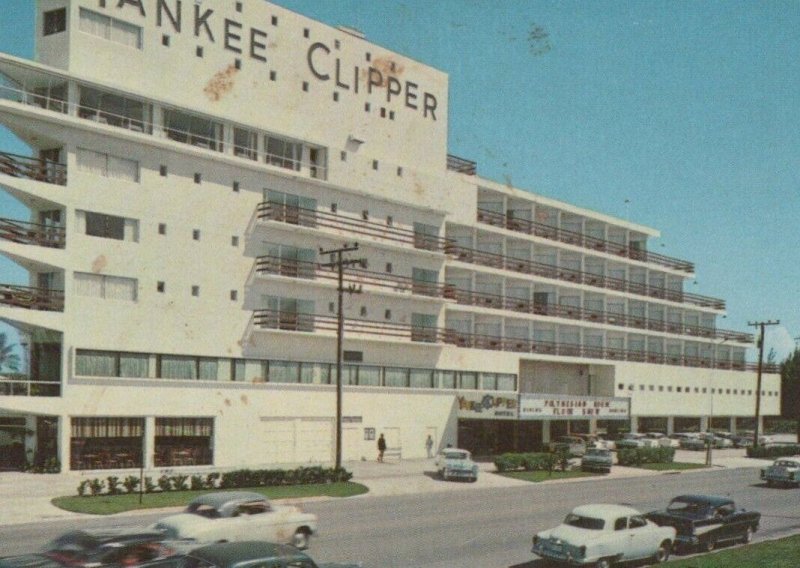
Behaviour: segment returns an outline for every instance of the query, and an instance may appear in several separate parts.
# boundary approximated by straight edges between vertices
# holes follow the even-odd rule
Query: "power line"
[[[753,447],[757,449],[759,441],[759,429],[761,397],[762,377],[763,356],[765,335],[765,326],[779,325],[781,320],[767,320],[769,321],[752,322],[748,322],[748,326],[756,327],[760,329],[758,344],[759,348],[759,355],[757,373],[757,382],[755,412],[755,425]]]

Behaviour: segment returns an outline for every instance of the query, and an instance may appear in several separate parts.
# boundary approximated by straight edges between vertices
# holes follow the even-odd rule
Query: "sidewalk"
[[[412,459],[379,463],[375,461],[363,461],[345,462],[344,467],[353,473],[353,480],[369,487],[369,492],[359,498],[451,491],[466,491],[476,488],[490,488],[528,485],[528,482],[493,474],[495,464],[486,462],[478,463],[481,473],[476,483],[440,481],[437,477],[433,459]],[[105,472],[96,475],[79,472],[56,475],[42,475],[13,472],[0,472],[0,500],[3,504],[2,524],[7,525],[61,519],[81,519],[86,515],[64,511],[53,506],[49,501],[55,496],[76,495],[78,484],[84,479],[104,476]],[[746,458],[743,450],[714,450],[713,465],[719,468],[758,468],[770,464],[771,460],[757,460]],[[666,473],[619,466],[614,466],[611,473],[602,478],[639,477],[661,475]],[[678,449],[675,458],[675,462],[705,463],[705,452],[692,452]],[[564,483],[591,482],[593,478],[571,478],[547,483]]]

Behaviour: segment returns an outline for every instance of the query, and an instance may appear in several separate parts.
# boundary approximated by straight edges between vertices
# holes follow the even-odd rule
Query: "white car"
[[[669,447],[678,448],[680,444],[677,439],[673,439],[669,437],[665,434],[660,432],[648,432],[645,436],[649,439],[655,440],[659,447]]]
[[[568,514],[563,523],[556,528],[538,533],[533,538],[532,552],[545,559],[571,565],[608,568],[617,562],[650,559],[658,563],[667,561],[675,543],[676,530],[672,527],[661,527],[648,520],[637,510],[627,506],[607,504],[592,504],[578,507]]]
[[[468,450],[453,448],[448,448],[441,451],[436,458],[435,463],[439,477],[446,481],[454,479],[465,479],[472,482],[477,481],[479,469],[477,465],[471,458],[471,454]]]
[[[164,533],[168,540],[191,540],[204,543],[257,540],[291,544],[300,549],[308,547],[310,537],[317,531],[317,515],[305,513],[295,506],[272,505],[262,494],[252,492],[232,491],[205,494],[192,501],[184,512],[161,519],[151,527]]]
[[[800,486],[800,455],[797,456],[783,457],[776,459],[772,465],[761,469],[760,475],[761,479],[765,480],[770,487],[774,485],[795,485]]]

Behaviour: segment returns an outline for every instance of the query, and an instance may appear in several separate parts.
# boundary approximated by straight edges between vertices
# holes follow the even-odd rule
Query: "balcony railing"
[[[726,309],[724,300],[649,285],[587,272],[558,267],[526,259],[515,258],[464,247],[448,242],[445,252],[459,261],[497,268],[569,282],[625,292],[648,297],[663,299],[675,302],[684,303],[721,310]]]
[[[447,241],[441,237],[419,233],[412,230],[396,227],[386,224],[346,215],[269,202],[263,202],[258,205],[257,212],[258,219],[265,221],[276,221],[289,224],[327,230],[343,231],[352,238],[364,237],[436,252],[443,252]]]
[[[449,170],[470,175],[475,175],[477,170],[477,163],[473,161],[464,159],[450,154],[448,153],[446,167]]]
[[[707,358],[643,351],[590,346],[564,342],[555,342],[460,332],[455,330],[388,322],[345,318],[344,323],[345,333],[384,337],[392,340],[411,341],[417,343],[449,344],[457,347],[501,351],[624,361],[645,362],[655,364],[751,371],[756,370],[757,364],[732,361],[717,361],[712,358]],[[330,315],[309,314],[263,309],[254,311],[253,324],[255,328],[310,332],[324,331],[335,333],[337,328],[337,317]],[[772,373],[777,372],[777,366],[768,364],[763,367],[764,372]]]
[[[0,396],[60,396],[60,383],[51,381],[43,381],[22,376],[0,377]]]
[[[0,284],[0,305],[3,305],[28,309],[47,311],[63,311],[64,307],[64,291],[4,284]]]
[[[64,248],[65,244],[66,234],[63,227],[18,221],[10,219],[0,218],[0,239],[18,243],[35,245],[56,248]]]
[[[512,215],[495,212],[479,208],[477,212],[477,221],[494,226],[499,226],[510,230],[607,253],[616,255],[644,262],[649,262],[674,269],[689,273],[694,273],[694,263],[634,248],[624,244],[616,243],[603,239],[525,219],[516,218]]]
[[[419,295],[431,297],[455,298],[455,288],[450,285],[416,280],[410,277],[378,272],[350,266],[344,274],[344,281],[357,285],[367,285],[380,287],[398,292],[410,292],[415,295]],[[262,274],[273,274],[293,278],[338,280],[337,271],[331,267],[324,267],[320,263],[283,258],[264,254],[256,259],[256,271]]]
[[[65,165],[57,162],[13,154],[5,152],[0,152],[0,174],[60,185],[66,185],[67,181],[67,170]]]
[[[455,289],[454,296],[458,304],[505,310],[523,313],[564,318],[618,326],[712,339],[722,339],[752,344],[754,338],[751,334],[700,326],[649,319],[644,317],[556,304],[535,302],[527,299]]]

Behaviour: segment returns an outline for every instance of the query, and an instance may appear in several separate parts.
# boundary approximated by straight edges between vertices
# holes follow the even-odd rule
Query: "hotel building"
[[[448,155],[448,75],[367,41],[358,30],[331,27],[266,2],[223,0],[37,0],[35,62],[0,53],[0,122],[31,148],[26,157],[0,151],[0,187],[29,208],[28,219],[0,219],[0,253],[28,271],[27,283],[0,285],[0,317],[24,337],[26,373],[0,379],[0,439],[21,448],[30,463],[56,458],[65,470],[198,466],[243,467],[333,462],[336,442],[337,270],[320,251],[357,244],[344,271],[344,311],[342,443],[343,460],[373,459],[379,433],[405,458],[423,457],[428,433],[440,448],[451,442],[479,453],[534,449],[561,433],[620,427],[665,431],[736,426],[736,419],[754,416],[757,373],[744,357],[752,335],[717,328],[725,301],[683,291],[696,272],[692,263],[648,251],[657,230],[479,177],[476,163]],[[761,415],[779,414],[779,375],[764,374]]]

